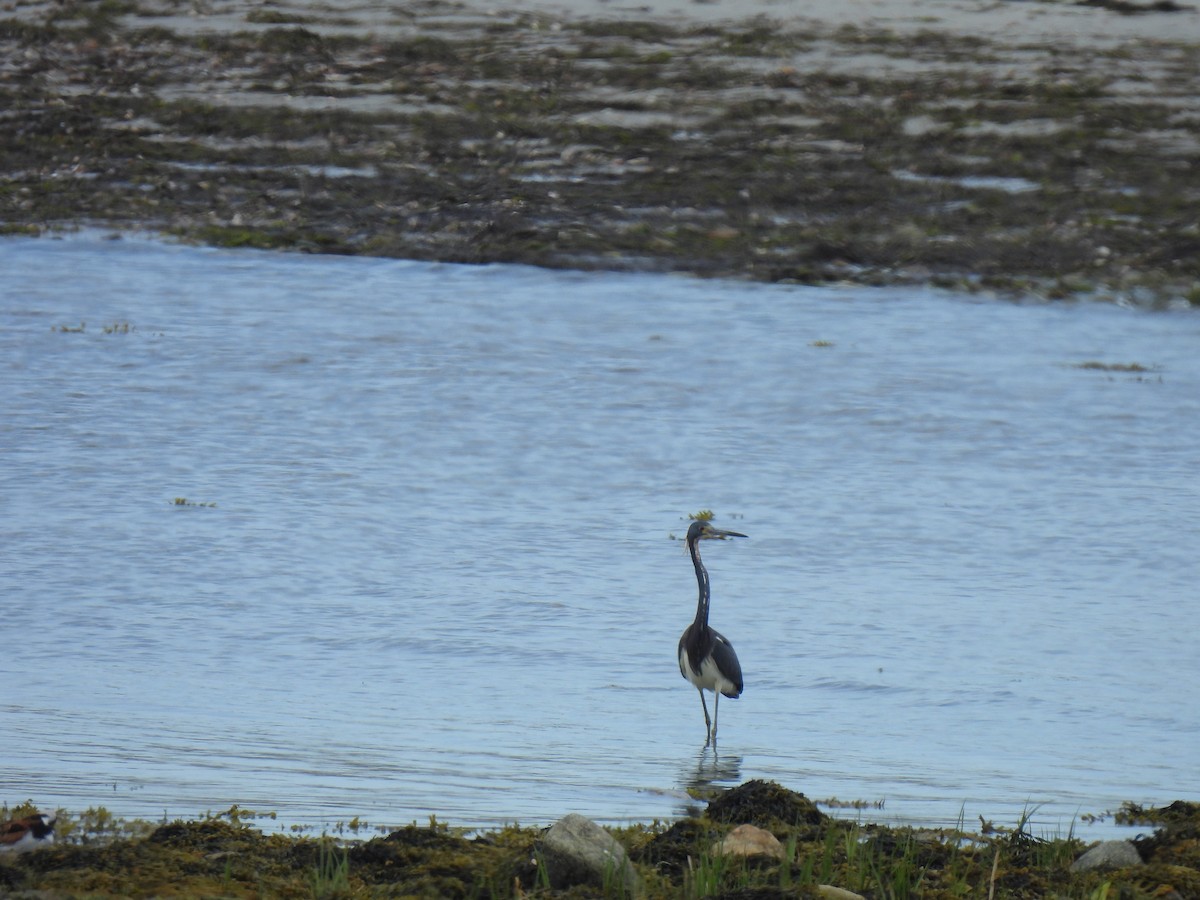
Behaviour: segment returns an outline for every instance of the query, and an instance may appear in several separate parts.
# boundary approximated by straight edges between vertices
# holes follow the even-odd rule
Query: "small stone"
[[[1111,840],[1098,843],[1081,855],[1071,866],[1072,871],[1079,872],[1097,869],[1115,869],[1142,864],[1142,860],[1136,848],[1129,840]]]
[[[864,896],[854,892],[834,886],[821,884],[823,885],[818,885],[817,890],[821,897],[827,900],[867,900]]]
[[[712,852],[717,855],[745,856],[769,856],[781,860],[785,854],[783,846],[771,832],[750,824],[741,824],[721,840],[713,845]]]

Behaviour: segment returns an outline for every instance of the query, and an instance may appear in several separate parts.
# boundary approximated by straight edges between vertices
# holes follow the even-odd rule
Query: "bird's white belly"
[[[20,853],[37,848],[51,846],[54,842],[54,834],[50,833],[42,838],[36,838],[32,831],[28,831],[13,843],[0,845],[0,853],[5,852]]]
[[[698,673],[691,665],[686,649],[681,649],[679,656],[680,667],[688,681],[698,688],[716,692],[737,694],[738,690],[736,685],[721,674],[711,656],[704,659]]]

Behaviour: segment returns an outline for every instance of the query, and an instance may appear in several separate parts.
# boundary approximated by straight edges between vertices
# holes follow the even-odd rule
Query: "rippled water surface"
[[[1024,305],[917,290],[771,286],[637,276],[222,251],[90,236],[0,242],[0,592],[4,599],[0,710],[0,799],[157,818],[244,805],[316,829],[358,815],[381,825],[437,817],[458,825],[547,822],[572,810],[609,822],[682,814],[689,784],[771,778],[817,799],[884,801],[870,820],[1014,824],[1027,807],[1042,831],[1064,834],[1078,814],[1197,797],[1200,727],[1197,586],[1200,582],[1200,316],[1193,312],[1143,312],[1106,305]],[[705,507],[750,540],[704,545],[713,586],[713,623],[735,642],[747,677],[743,698],[722,703],[720,755],[704,750],[700,702],[675,665],[675,641],[694,613],[696,582],[680,541],[687,514]],[[1083,366],[1139,363],[1144,372]]]

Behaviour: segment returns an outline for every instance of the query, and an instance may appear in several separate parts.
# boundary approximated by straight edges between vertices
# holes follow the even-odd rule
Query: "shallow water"
[[[912,289],[814,288],[202,249],[96,236],[0,242],[0,366],[0,592],[5,596],[0,714],[0,799],[158,819],[241,805],[319,829],[358,815],[380,825],[437,817],[460,826],[547,822],[572,810],[609,822],[666,818],[686,812],[688,785],[769,777],[812,797],[884,803],[864,820],[1012,825],[1030,809],[1035,833],[1102,835],[1114,828],[1074,820],[1118,805],[1200,798],[1196,585],[1200,583],[1200,315],[1091,304],[1025,305]],[[704,750],[699,700],[675,667],[675,642],[694,612],[695,580],[680,540],[688,513],[705,507],[750,539],[704,545],[713,586],[713,623],[736,643],[747,679],[744,697],[721,704],[720,756]],[[1144,373],[1080,367],[1091,361],[1146,366]]]

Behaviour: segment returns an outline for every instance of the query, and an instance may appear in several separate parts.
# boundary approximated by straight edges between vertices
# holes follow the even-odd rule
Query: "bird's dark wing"
[[[712,633],[714,640],[711,655],[719,670],[737,689],[733,692],[722,692],[726,697],[737,698],[743,690],[743,676],[738,658],[729,640],[719,633],[714,631]]]
[[[698,629],[693,622],[684,632],[680,639],[678,650],[680,656],[686,650],[689,663],[692,669],[699,675],[705,659],[712,655],[713,646],[717,641],[720,635],[711,628]],[[683,667],[681,662],[681,672],[687,678],[687,673],[683,671]],[[737,664],[735,656],[734,661],[735,668]]]
[[[681,658],[680,665],[681,674],[688,677],[683,668],[682,657],[686,648],[688,660],[691,667],[696,673],[700,672],[702,662],[708,655],[713,633],[710,629],[698,630],[694,624],[688,626],[681,636],[678,646],[677,655]]]

